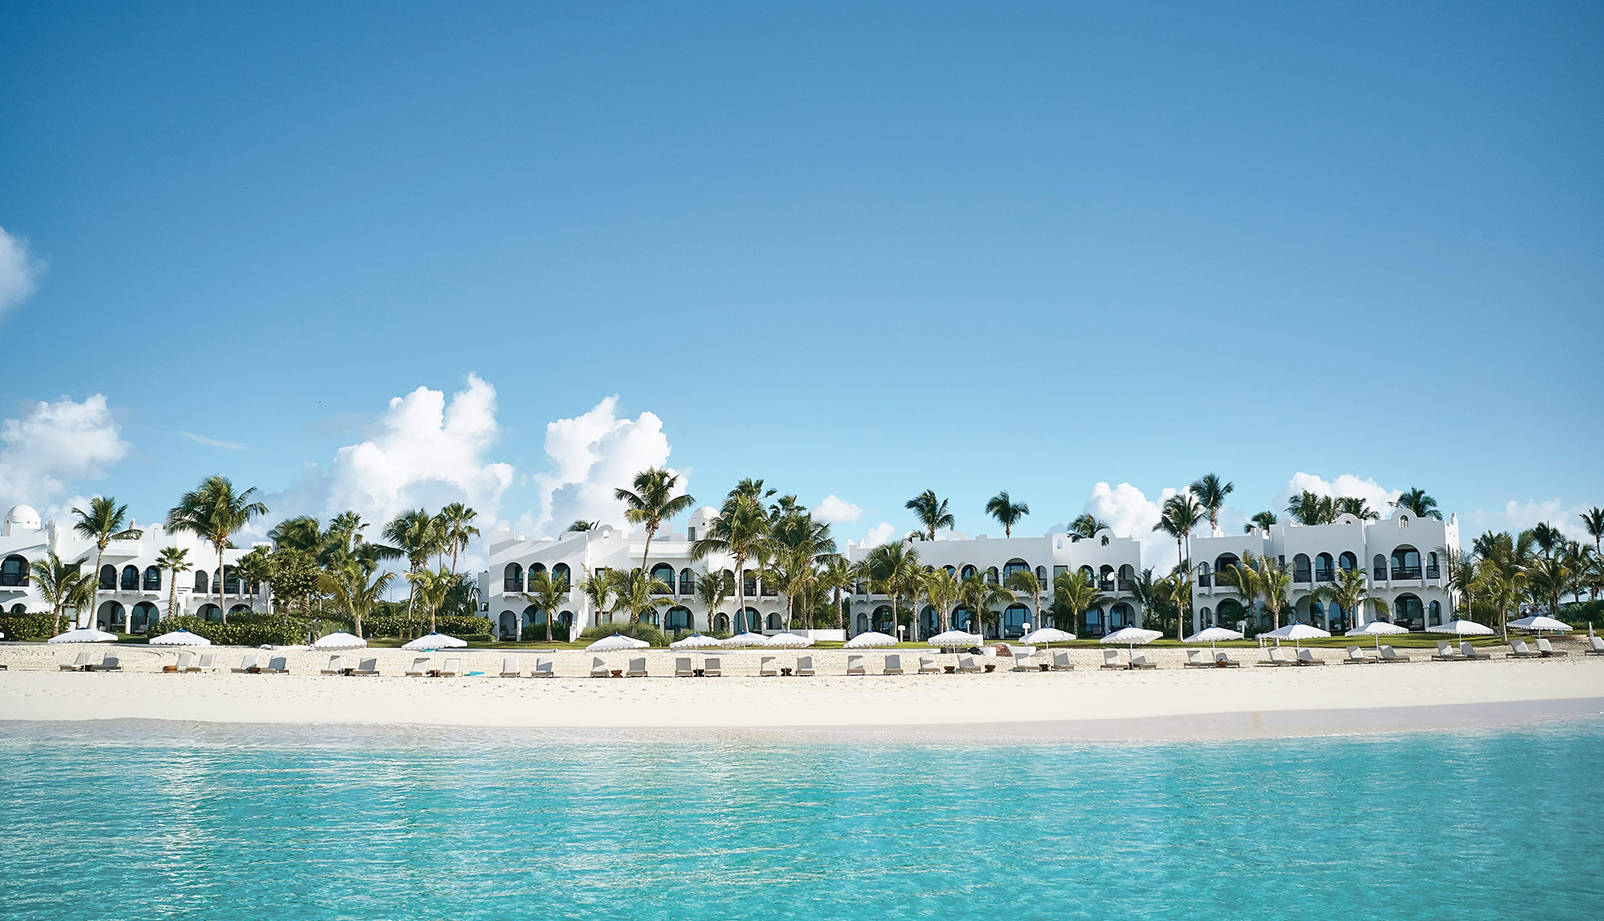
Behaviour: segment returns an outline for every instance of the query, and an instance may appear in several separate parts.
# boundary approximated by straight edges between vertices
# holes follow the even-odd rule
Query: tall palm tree
[[[1016,570],[1008,576],[1005,584],[1007,588],[1015,592],[1027,595],[1032,598],[1034,615],[1036,619],[1038,627],[1043,626],[1042,621],[1043,614],[1041,602],[1044,587],[1034,571],[1028,568]]]
[[[1005,489],[987,501],[986,511],[1005,527],[1005,538],[1011,538],[1011,527],[1030,512],[1028,504],[1013,502]]]
[[[951,529],[955,527],[955,519],[949,510],[947,500],[938,498],[933,490],[926,490],[904,504],[905,508],[913,511],[923,527],[926,540],[935,540],[935,534],[938,529]]]
[[[1595,541],[1594,551],[1596,555],[1604,557],[1604,508],[1593,507],[1579,515],[1589,535],[1593,537]]]
[[[451,554],[451,574],[456,575],[459,553],[465,552],[473,538],[480,536],[481,532],[473,523],[477,518],[477,511],[461,502],[455,502],[445,506],[438,515],[445,543]]]
[[[1544,556],[1552,557],[1566,546],[1568,540],[1558,527],[1546,522],[1540,522],[1531,529],[1534,544],[1541,550]]]
[[[900,624],[899,601],[903,597],[917,592],[923,570],[917,552],[901,542],[894,542],[876,547],[867,554],[864,560],[871,591],[888,596],[892,605],[892,636],[896,635],[896,628]]]
[[[770,536],[767,542],[766,555],[769,560],[765,579],[771,579],[787,599],[786,630],[791,630],[791,623],[799,605],[805,605],[819,578],[818,565],[821,559],[835,553],[837,548],[828,523],[816,521],[806,509],[793,501],[777,503],[771,514]]]
[[[434,555],[446,546],[446,534],[443,521],[421,508],[400,513],[383,528],[383,536],[407,558],[410,573],[417,574],[427,565],[429,557]],[[418,582],[409,578],[408,617],[412,615]]]
[[[1189,490],[1206,512],[1212,535],[1217,536],[1221,534],[1218,523],[1219,513],[1225,502],[1225,498],[1234,490],[1234,483],[1222,480],[1217,474],[1210,472],[1201,477],[1190,485]]]
[[[167,614],[168,619],[174,617],[176,613],[176,592],[179,573],[189,571],[193,567],[187,560],[188,549],[174,546],[161,550],[157,560],[157,566],[169,572],[169,604]]]
[[[1371,596],[1368,578],[1362,566],[1351,569],[1338,569],[1332,581],[1315,592],[1317,598],[1332,601],[1354,618],[1355,626],[1367,601],[1379,616],[1391,615],[1388,606],[1382,598]]]
[[[633,490],[615,489],[615,498],[626,505],[625,518],[628,523],[643,526],[646,536],[641,567],[642,573],[649,572],[648,564],[650,544],[663,523],[693,506],[695,500],[687,493],[672,495],[680,483],[680,475],[665,468],[649,468],[636,474],[632,482]]]
[[[1298,523],[1307,526],[1326,524],[1333,522],[1337,514],[1335,500],[1329,496],[1322,496],[1306,489],[1296,496],[1292,497],[1286,509],[1287,513]]]
[[[959,600],[971,613],[971,627],[973,632],[984,638],[985,626],[997,620],[997,607],[1014,603],[1017,597],[1013,591],[986,579],[984,575],[978,572],[959,581]]]
[[[567,532],[583,532],[591,530],[597,526],[600,522],[590,522],[580,519],[573,522],[564,530]]]
[[[1264,598],[1266,608],[1272,616],[1272,629],[1280,629],[1279,618],[1281,611],[1290,606],[1289,596],[1293,575],[1290,565],[1268,556],[1260,556],[1257,565],[1260,588]]]
[[[1278,522],[1277,516],[1272,512],[1267,510],[1254,514],[1244,526],[1244,533],[1251,533],[1256,530],[1267,531]]]
[[[352,555],[343,558],[334,568],[325,571],[321,579],[323,590],[332,596],[337,606],[352,616],[354,633],[359,637],[363,636],[363,620],[383,596],[394,576],[391,572],[380,572],[375,558]]]
[[[1191,533],[1205,518],[1205,509],[1189,491],[1183,491],[1167,499],[1163,505],[1160,521],[1154,526],[1153,531],[1162,531],[1177,539],[1178,559],[1190,569],[1190,549],[1189,544]],[[1186,547],[1183,552],[1183,541]]]
[[[744,586],[747,561],[756,558],[761,559],[765,551],[772,523],[762,504],[762,481],[743,480],[726,498],[717,516],[708,523],[706,534],[692,544],[692,559],[704,560],[714,553],[724,553],[733,557],[735,564],[734,578],[739,612],[744,612],[746,607]]]
[[[1447,581],[1451,591],[1465,599],[1465,619],[1473,619],[1473,598],[1476,586],[1476,562],[1474,554],[1468,554],[1457,548],[1440,547],[1438,551],[1443,554],[1447,567]]]
[[[437,615],[455,584],[456,577],[442,566],[434,570],[424,569],[405,573],[407,580],[413,584],[414,592],[418,602],[429,614],[431,635],[436,632]]]
[[[227,624],[227,611],[224,602],[224,587],[226,572],[224,554],[233,535],[245,527],[251,519],[268,512],[267,506],[251,498],[257,493],[256,486],[237,492],[229,479],[222,476],[207,477],[197,489],[184,494],[177,505],[168,512],[168,525],[171,530],[190,532],[211,543],[216,551],[219,563],[216,584],[218,604],[223,623]]]
[[[831,603],[838,616],[838,628],[846,629],[846,610],[842,603],[842,592],[849,592],[859,577],[859,568],[844,557],[838,554],[830,554],[822,559],[817,584],[831,594]]]
[[[1178,566],[1169,576],[1159,580],[1153,584],[1154,597],[1167,602],[1177,609],[1177,640],[1184,639],[1185,624],[1192,607],[1192,581],[1188,572]],[[1150,576],[1151,569],[1144,570],[1144,576]]]
[[[546,613],[546,642],[552,642],[552,626],[558,611],[570,594],[570,589],[566,575],[553,577],[550,572],[542,570],[529,573],[525,597],[538,608]]]
[[[265,549],[256,547],[236,560],[235,570],[245,593],[252,598],[252,607],[254,611],[254,593],[249,590],[252,585],[271,581],[272,565]]]
[[[959,601],[961,585],[954,572],[943,567],[927,570],[922,578],[922,588],[925,596],[938,613],[940,632],[946,632],[951,629],[950,618],[953,606]]]
[[[315,554],[321,551],[327,539],[317,518],[309,516],[299,516],[282,521],[269,530],[268,536],[277,548],[287,548],[306,553]]]
[[[697,579],[695,590],[697,599],[704,607],[707,613],[707,626],[710,633],[714,631],[713,625],[715,616],[719,613],[722,605],[735,591],[734,580],[732,576],[721,570],[704,569]]]
[[[1368,521],[1379,520],[1380,516],[1379,512],[1371,508],[1363,498],[1343,496],[1335,499],[1334,510],[1337,515],[1350,514],[1362,521]]]
[[[1442,515],[1437,506],[1437,501],[1419,488],[1411,488],[1400,495],[1398,499],[1391,502],[1392,506],[1402,508],[1412,512],[1418,517],[1441,519]]]
[[[1087,610],[1106,604],[1110,599],[1098,590],[1095,581],[1087,579],[1081,572],[1067,571],[1058,575],[1053,581],[1053,594],[1055,614],[1061,611],[1069,616],[1069,631],[1079,633],[1084,632],[1084,625],[1080,620]]]
[[[671,590],[663,580],[653,578],[643,570],[619,574],[616,589],[616,601],[615,610],[629,611],[631,627],[637,625],[644,614],[656,614],[658,606],[663,603],[660,596],[668,594]]]
[[[1070,533],[1081,538],[1092,538],[1100,531],[1110,528],[1108,523],[1089,513],[1084,513],[1074,519],[1070,527]]]
[[[1572,586],[1575,575],[1563,554],[1545,554],[1533,560],[1526,569],[1527,591],[1533,599],[1547,606],[1549,617],[1559,616],[1560,599]]]
[[[31,561],[29,568],[36,593],[51,606],[53,617],[52,635],[60,634],[61,622],[65,610],[72,609],[75,614],[94,599],[94,586],[98,581],[98,575],[92,579],[81,575],[81,562],[65,563],[53,550],[44,558]]]
[[[601,625],[603,616],[607,616],[609,621],[612,609],[612,603],[619,581],[617,572],[609,567],[586,576],[579,585],[580,591],[597,615],[597,625]]]
[[[1241,602],[1249,619],[1256,623],[1255,615],[1258,597],[1263,593],[1263,585],[1254,554],[1248,553],[1245,558],[1216,572],[1215,576],[1219,585],[1236,589],[1241,597]]]
[[[105,550],[111,540],[136,539],[142,535],[142,531],[125,527],[127,505],[118,505],[113,497],[97,497],[92,498],[88,512],[75,507],[71,512],[78,518],[73,527],[74,533],[95,542],[96,548],[95,570],[91,578],[91,598],[89,608],[93,617],[98,608],[99,574]]]

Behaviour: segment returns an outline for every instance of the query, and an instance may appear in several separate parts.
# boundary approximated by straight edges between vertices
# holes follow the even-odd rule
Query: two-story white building
[[[1235,628],[1250,617],[1237,590],[1220,582],[1219,573],[1244,559],[1248,553],[1289,563],[1293,577],[1289,611],[1283,611],[1283,623],[1290,619],[1338,634],[1378,618],[1415,630],[1452,620],[1455,598],[1448,581],[1447,549],[1460,546],[1456,515],[1446,520],[1418,516],[1405,509],[1396,509],[1385,519],[1364,522],[1346,513],[1330,524],[1306,526],[1285,522],[1246,534],[1192,538],[1193,572],[1192,621],[1194,630],[1217,624]],[[1381,616],[1368,604],[1358,611],[1346,611],[1321,592],[1332,584],[1338,570],[1362,569],[1367,575],[1370,596],[1385,602],[1391,613]],[[1256,614],[1261,629],[1269,627],[1269,616],[1259,604]]]
[[[176,614],[221,620],[222,608],[218,608],[216,554],[211,545],[186,532],[169,532],[160,524],[141,529],[132,521],[129,527],[143,531],[140,538],[110,541],[104,553],[98,574],[99,608],[80,613],[78,624],[112,632],[141,633],[168,613],[172,573],[157,564],[163,550],[175,546],[185,549],[192,571],[178,573]],[[95,542],[76,535],[69,524],[42,521],[34,508],[22,504],[11,509],[0,523],[0,608],[9,613],[48,612],[51,607],[38,595],[29,572],[31,563],[55,552],[61,560],[93,568],[96,555]],[[251,610],[267,611],[266,586],[242,586],[233,569],[228,569],[223,587],[223,601],[231,615]],[[224,561],[230,565],[252,548],[225,550]]]

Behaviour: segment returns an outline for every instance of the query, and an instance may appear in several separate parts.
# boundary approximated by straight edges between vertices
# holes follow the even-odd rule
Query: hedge
[[[375,614],[363,619],[364,634],[368,637],[416,637],[429,633],[430,626],[428,617],[416,614],[412,616]],[[443,615],[436,618],[435,628],[438,632],[466,639],[470,636],[488,636],[492,631],[491,623],[488,618],[465,615]]]
[[[238,618],[226,624],[210,622],[196,616],[184,616],[161,621],[156,629],[155,637],[182,629],[221,645],[255,646],[270,645],[294,645],[306,643],[311,632],[311,621],[295,618],[262,617],[254,618]]]
[[[54,618],[52,614],[32,612],[19,614],[0,614],[0,631],[7,640],[43,640],[53,636]],[[62,619],[62,623],[70,629],[73,624],[74,613],[69,611]]]
[[[603,624],[586,628],[579,634],[578,641],[592,641],[619,634],[644,641],[655,647],[666,647],[669,643],[669,637],[653,626],[643,622],[632,625],[627,622]]]

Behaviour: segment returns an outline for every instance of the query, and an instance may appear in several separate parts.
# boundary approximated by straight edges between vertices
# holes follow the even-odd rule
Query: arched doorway
[[[1028,606],[1021,604],[1014,604],[1007,607],[1003,613],[1002,624],[1003,637],[1011,639],[1021,637],[1025,634],[1025,624],[1031,620],[1031,611]]]
[[[22,587],[28,584],[29,563],[25,557],[18,555],[12,555],[6,557],[0,564],[0,587]]]
[[[736,633],[759,632],[763,631],[763,622],[762,615],[755,609],[748,607],[737,613],[734,628]]]
[[[966,607],[959,606],[951,613],[949,621],[953,629],[971,633],[976,632],[973,628],[972,623],[973,619],[972,614]]]
[[[669,609],[665,615],[665,629],[671,632],[690,630],[692,626],[692,613],[688,608],[681,606],[676,606]]]
[[[860,634],[869,632],[868,614],[860,612],[857,616],[856,621],[856,627],[855,634]]]
[[[1124,602],[1118,602],[1111,606],[1109,614],[1109,630],[1111,631],[1134,625],[1134,610],[1130,605]]]
[[[102,604],[97,613],[96,620],[96,628],[104,632],[127,633],[126,612],[123,605],[116,601],[107,601]]]
[[[130,620],[130,632],[137,633],[145,633],[155,626],[159,619],[160,615],[159,609],[149,601],[142,601],[134,606]]]
[[[873,629],[891,636],[895,636],[895,626],[892,622],[892,607],[885,605],[881,605],[874,610],[872,619]]]
[[[1393,624],[1412,630],[1423,630],[1425,626],[1423,605],[1421,600],[1417,595],[1406,593],[1398,597],[1392,605]]]
[[[934,606],[926,605],[920,613],[919,622],[919,639],[925,639],[940,632],[940,621],[939,614]]]
[[[216,603],[207,603],[202,605],[197,613],[205,622],[212,623],[220,623],[222,620],[222,610]]]
[[[1103,610],[1099,607],[1093,607],[1084,612],[1084,628],[1083,633],[1088,636],[1101,637],[1107,633]]]
[[[730,620],[728,615],[724,613],[719,613],[714,616],[712,630],[717,633],[730,633]]]
[[[512,611],[508,610],[500,613],[498,620],[498,640],[503,641],[515,641],[518,637],[518,616]]]
[[[236,617],[242,615],[248,615],[253,613],[251,608],[247,605],[243,604],[237,604],[229,609],[229,617]]]
[[[1215,618],[1218,625],[1231,629],[1238,629],[1238,624],[1247,618],[1247,614],[1242,604],[1234,599],[1228,598],[1220,601],[1217,607]]]

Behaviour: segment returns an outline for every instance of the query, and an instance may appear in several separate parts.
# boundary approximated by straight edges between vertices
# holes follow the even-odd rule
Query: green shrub
[[[374,614],[364,619],[364,633],[370,637],[415,637],[425,635],[431,631],[428,616],[416,612],[410,617],[406,616],[403,609],[401,614]],[[440,633],[464,638],[470,635],[487,635],[491,633],[491,624],[488,618],[455,614],[436,617],[435,629]]]
[[[670,639],[657,628],[649,624],[639,623],[632,625],[626,622],[590,626],[579,633],[578,641],[593,641],[617,634],[644,641],[655,647],[667,647]]]
[[[40,640],[47,639],[53,635],[54,619],[52,614],[31,612],[19,614],[0,614],[0,631],[6,640]],[[71,611],[62,621],[70,628]]]
[[[310,621],[297,618],[286,619],[270,615],[245,616],[234,617],[228,624],[209,622],[195,616],[185,616],[161,621],[155,637],[182,629],[200,636],[220,645],[260,646],[265,645],[294,645],[306,643],[311,629]]]

